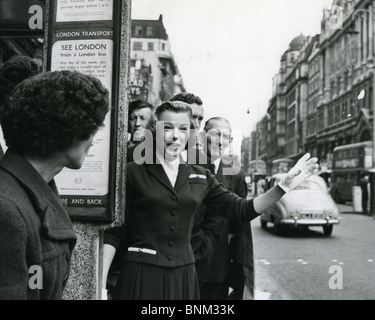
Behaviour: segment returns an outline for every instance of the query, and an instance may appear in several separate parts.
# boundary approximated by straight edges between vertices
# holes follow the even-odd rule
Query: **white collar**
[[[220,164],[221,160],[221,157],[220,157],[214,161],[215,169],[215,174],[217,174]]]
[[[157,152],[156,151],[156,156],[161,164],[162,164],[164,168],[165,166],[169,169],[175,172],[178,171],[179,166],[180,162],[180,160],[178,156],[175,160],[169,161],[168,161]]]

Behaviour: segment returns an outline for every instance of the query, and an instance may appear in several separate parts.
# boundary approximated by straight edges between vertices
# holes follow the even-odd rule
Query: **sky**
[[[242,137],[247,136],[254,130],[256,122],[265,115],[272,92],[272,78],[279,72],[281,55],[287,50],[290,42],[298,35],[313,36],[321,32],[320,25],[323,14],[323,8],[331,8],[332,0],[168,0],[132,0],[132,19],[145,19],[156,20],[163,14],[163,22],[169,37],[172,52],[183,80],[186,91],[198,95],[203,101],[206,120],[214,116],[222,116],[230,121],[233,129],[238,131]]]

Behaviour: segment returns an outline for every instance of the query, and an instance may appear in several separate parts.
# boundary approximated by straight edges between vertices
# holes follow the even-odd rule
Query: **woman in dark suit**
[[[124,300],[128,299],[169,300],[183,299],[184,300],[199,299],[200,296],[194,261],[194,254],[190,243],[194,217],[202,202],[214,212],[235,212],[240,223],[249,222],[310,175],[318,167],[316,158],[309,159],[310,155],[305,155],[291,171],[281,186],[275,187],[258,197],[251,200],[245,200],[226,190],[208,170],[196,165],[185,164],[180,156],[188,143],[191,124],[191,108],[183,102],[165,102],[155,110],[155,114],[158,120],[156,130],[156,149],[154,158],[142,164],[132,162],[128,164],[127,177],[127,197],[126,222],[121,226],[106,230],[104,235],[103,274],[104,289],[108,271],[119,244],[125,241],[128,249],[123,259],[120,274],[113,295],[113,299]]]
[[[56,71],[39,74],[21,82],[8,100],[0,110],[3,133],[8,148],[0,163],[0,300],[50,300],[61,299],[64,287],[69,274],[71,254],[76,242],[76,236],[67,212],[59,198],[54,178],[63,168],[77,169],[81,167],[98,129],[103,125],[105,117],[109,109],[108,92],[98,79],[73,71]]]

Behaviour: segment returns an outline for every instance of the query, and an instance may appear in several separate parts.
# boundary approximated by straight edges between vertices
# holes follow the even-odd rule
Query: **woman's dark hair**
[[[156,108],[155,113],[156,118],[159,119],[160,115],[164,112],[166,111],[170,111],[178,113],[180,112],[184,112],[188,113],[190,120],[192,117],[192,111],[191,107],[187,103],[179,101],[166,101]]]
[[[41,72],[41,68],[31,57],[17,55],[12,57],[3,64],[0,68],[0,105],[4,104],[6,99],[10,96],[17,85],[24,80],[37,74]]]
[[[108,91],[97,78],[74,71],[55,71],[40,74],[25,80],[16,87],[13,94],[7,102],[2,111],[1,124],[7,146],[21,153],[30,153],[46,155],[65,150],[75,142],[87,140],[93,134],[103,125],[105,117],[109,109]]]
[[[202,105],[203,103],[201,99],[197,96],[191,93],[182,92],[175,95],[171,98],[170,99],[169,101],[181,101],[189,104],[193,104]]]

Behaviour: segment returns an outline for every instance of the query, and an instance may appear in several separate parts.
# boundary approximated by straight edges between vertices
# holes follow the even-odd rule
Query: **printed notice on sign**
[[[90,21],[97,21],[112,20],[113,16],[113,0],[57,0],[56,22],[67,22]]]
[[[104,195],[108,194],[110,159],[110,132],[111,124],[110,113],[108,113],[104,124],[105,126],[99,130],[95,137],[93,144],[88,153],[81,169],[77,170],[64,169],[60,174],[56,176],[56,183],[59,188],[60,195]],[[111,99],[112,77],[113,41],[109,39],[80,39],[78,40],[67,40],[55,42],[52,48],[52,55],[51,70],[74,70],[97,77],[110,92],[109,102]]]

